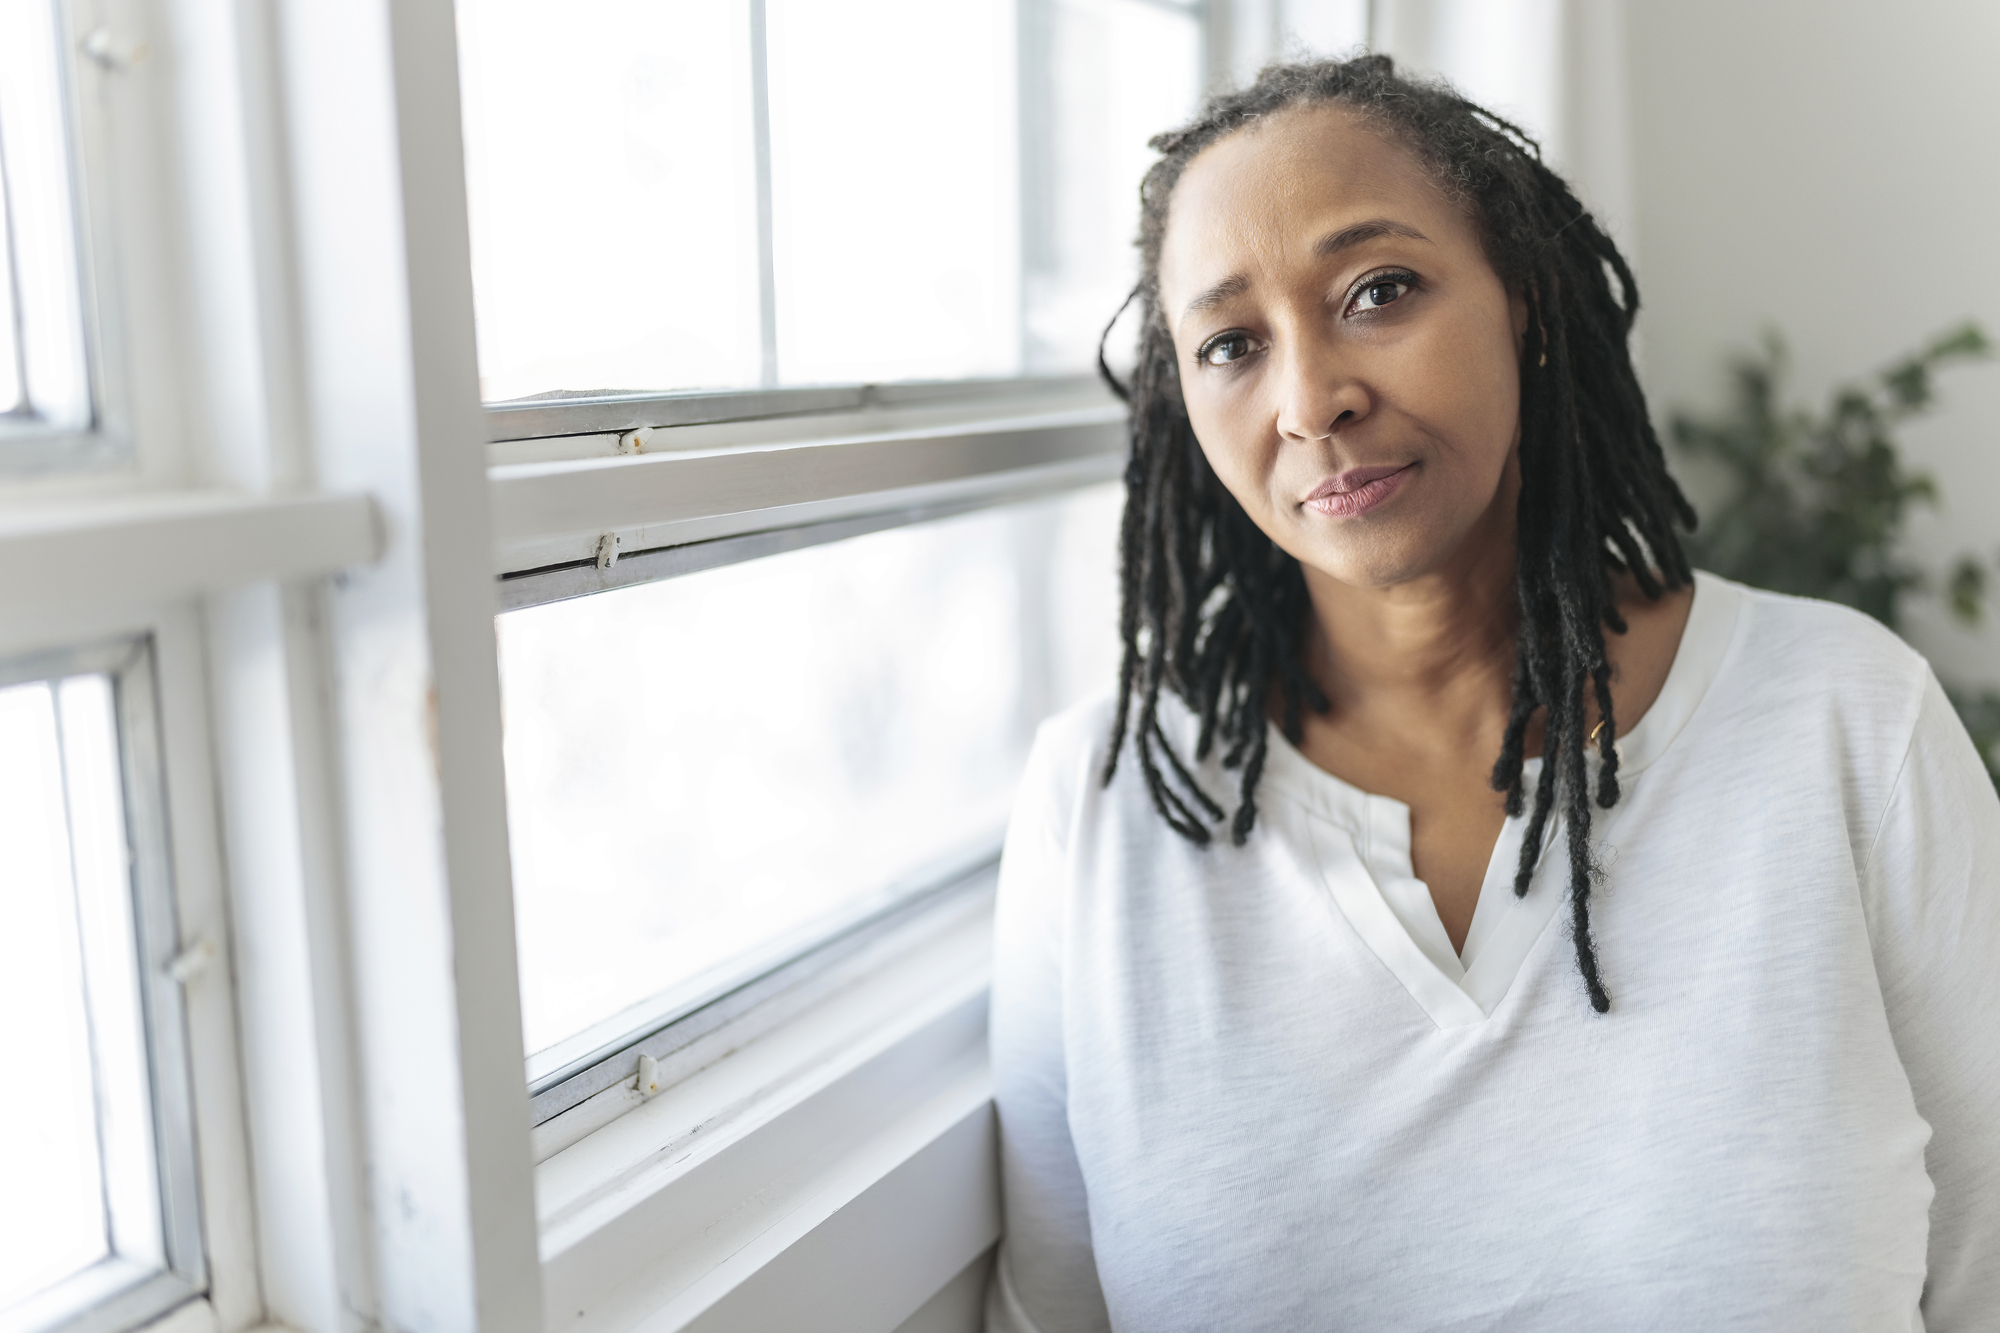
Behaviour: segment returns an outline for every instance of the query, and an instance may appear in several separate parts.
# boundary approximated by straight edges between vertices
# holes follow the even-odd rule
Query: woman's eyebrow
[[[1250,284],[1248,278],[1239,273],[1227,277],[1196,294],[1185,306],[1180,318],[1183,322],[1193,314],[1211,309],[1246,291]]]
[[[1388,218],[1376,218],[1354,224],[1323,237],[1315,246],[1315,256],[1325,258],[1351,247],[1382,236],[1390,235],[1428,242],[1429,238],[1413,226]]]
[[[1315,257],[1324,258],[1381,236],[1396,236],[1429,243],[1429,238],[1414,226],[1388,218],[1376,218],[1353,224],[1325,236],[1314,247]],[[1250,282],[1243,274],[1233,274],[1196,294],[1184,307],[1179,320],[1183,322],[1190,316],[1216,307],[1248,290]]]

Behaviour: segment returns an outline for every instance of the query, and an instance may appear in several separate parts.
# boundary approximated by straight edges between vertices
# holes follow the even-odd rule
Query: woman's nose
[[[1281,367],[1276,386],[1279,397],[1276,424],[1281,437],[1308,441],[1328,438],[1340,429],[1365,417],[1370,407],[1370,396],[1364,384],[1334,349],[1310,339],[1294,340],[1288,354],[1280,356]]]

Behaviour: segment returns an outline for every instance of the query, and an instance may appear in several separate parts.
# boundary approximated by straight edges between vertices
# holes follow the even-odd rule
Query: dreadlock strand
[[[1600,978],[1589,914],[1589,900],[1598,869],[1588,849],[1589,800],[1582,745],[1571,745],[1568,756],[1567,790],[1570,825],[1568,840],[1573,941],[1578,968],[1584,980],[1592,1008],[1600,1014],[1608,1011],[1610,1000]],[[1581,714],[1581,689],[1577,690],[1576,713]]]
[[[1142,716],[1135,745],[1148,788],[1156,809],[1175,831],[1198,845],[1205,845],[1210,839],[1209,831],[1167,782],[1154,757],[1155,738],[1165,739],[1151,716]],[[1170,745],[1167,749],[1169,760],[1174,759]]]
[[[1243,846],[1254,826],[1256,815],[1255,793],[1262,774],[1268,750],[1268,729],[1258,730],[1244,766],[1239,795],[1239,804],[1231,822],[1231,834],[1234,845]]]
[[[1602,664],[1592,676],[1599,715],[1597,730],[1600,763],[1597,802],[1601,808],[1612,809],[1621,795],[1617,776],[1620,758],[1616,745],[1616,723],[1610,686],[1610,670],[1608,664]]]
[[[1550,816],[1554,808],[1556,792],[1556,770],[1553,756],[1554,740],[1551,733],[1545,739],[1541,770],[1538,776],[1533,807],[1526,825],[1513,888],[1516,898],[1525,898],[1539,862]]]
[[[1210,821],[1219,821],[1225,817],[1225,811],[1207,793],[1175,752],[1157,717],[1153,721],[1153,734],[1169,762],[1173,775],[1178,778],[1183,788]],[[1187,808],[1184,802],[1182,808]]]

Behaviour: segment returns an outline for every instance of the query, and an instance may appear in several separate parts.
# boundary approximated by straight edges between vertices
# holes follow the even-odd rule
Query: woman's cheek
[[[1231,440],[1219,423],[1191,423],[1211,469],[1229,492],[1260,525],[1265,507],[1261,497],[1261,488],[1255,484],[1256,465],[1252,451]]]

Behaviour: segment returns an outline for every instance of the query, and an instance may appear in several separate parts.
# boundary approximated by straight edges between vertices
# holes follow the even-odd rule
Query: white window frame
[[[913,1317],[966,1320],[999,1219],[984,1038],[990,870],[901,915],[865,923],[763,981],[695,1004],[653,1059],[656,1087],[610,1085],[533,1130],[523,1069],[493,629],[496,611],[1111,478],[1121,465],[1121,408],[1080,380],[796,390],[488,409],[479,402],[451,0],[71,0],[78,32],[99,33],[104,182],[82,203],[93,237],[105,398],[131,446],[123,464],[91,473],[0,478],[0,658],[125,638],[153,644],[181,946],[214,950],[184,986],[208,1280],[161,1328],[186,1333],[280,1325],[314,1333],[378,1326],[500,1330],[589,1327],[891,1329]]]
[[[57,72],[59,95],[70,133],[68,143],[70,207],[78,302],[83,320],[84,373],[91,404],[91,421],[81,429],[36,423],[0,423],[0,478],[30,477],[49,472],[77,474],[130,465],[132,454],[122,347],[99,299],[110,279],[115,286],[115,272],[109,272],[114,210],[106,204],[118,193],[112,163],[117,147],[109,121],[104,75],[129,54],[101,43],[95,60],[61,65]],[[57,47],[73,50],[102,27],[92,7],[82,2],[50,5]]]
[[[254,1256],[239,1219],[249,1213],[249,1167],[242,1149],[240,1062],[228,955],[229,945],[207,756],[201,632],[193,607],[183,604],[109,607],[100,588],[93,605],[29,611],[10,598],[0,599],[0,657],[8,682],[103,669],[116,678],[122,777],[133,855],[132,871],[140,986],[146,1010],[166,1266],[137,1284],[102,1282],[116,1273],[88,1275],[9,1313],[9,1324],[91,1331],[132,1327],[177,1306],[225,1316],[240,1328],[256,1314]],[[109,1299],[81,1303],[82,1287],[121,1285]],[[0,519],[0,550],[15,546]],[[0,588],[14,589],[18,580],[0,575]]]
[[[29,654],[0,662],[0,687],[102,673],[110,682],[127,870],[121,891],[130,903],[133,954],[123,959],[102,955],[107,941],[84,939],[84,998],[97,1032],[101,968],[133,968],[147,1069],[141,1089],[113,1086],[129,1082],[129,1071],[105,1065],[93,1039],[91,1059],[99,1103],[137,1099],[151,1131],[154,1185],[143,1197],[106,1181],[108,1255],[6,1313],[5,1325],[86,1333],[145,1322],[201,1291],[206,1278],[198,1200],[193,1085],[181,981],[207,965],[207,945],[195,945],[183,954],[174,882],[151,640],[124,640]],[[128,1237],[156,1234],[159,1254],[133,1254]],[[101,1166],[109,1174],[121,1165],[107,1160]]]

